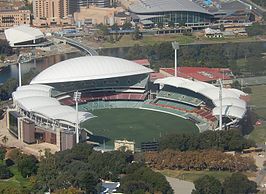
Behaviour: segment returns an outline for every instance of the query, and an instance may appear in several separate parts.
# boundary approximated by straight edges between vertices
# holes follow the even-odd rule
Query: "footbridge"
[[[73,39],[72,39],[65,37],[57,37],[57,39],[59,39],[66,42],[66,43],[75,47],[77,47],[82,50],[86,52],[87,54],[91,56],[95,56],[99,55],[95,49],[91,47],[89,47],[81,43],[80,42]]]

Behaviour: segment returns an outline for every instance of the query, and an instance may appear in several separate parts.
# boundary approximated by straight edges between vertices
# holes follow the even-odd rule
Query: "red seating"
[[[85,103],[89,101],[102,100],[106,101],[113,100],[144,100],[146,99],[148,94],[147,93],[141,94],[143,93],[125,93],[107,92],[92,92],[90,93],[83,93],[80,100],[80,103]],[[74,105],[75,103],[75,102],[71,97],[69,98],[68,98],[60,100],[61,103],[67,105]]]

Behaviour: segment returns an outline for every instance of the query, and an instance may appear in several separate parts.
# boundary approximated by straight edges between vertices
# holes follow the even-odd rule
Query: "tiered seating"
[[[208,120],[213,122],[216,121],[216,117],[212,115],[212,111],[206,108],[201,108],[203,109],[197,109],[193,112],[200,116]]]
[[[191,111],[195,109],[193,106],[188,105],[177,102],[166,100],[158,99],[160,100],[157,100],[156,104],[169,105],[167,106],[175,107],[179,109],[183,110],[187,112],[187,111]]]
[[[203,101],[197,98],[190,96],[185,95],[180,93],[178,93],[167,91],[161,90],[158,95],[157,98],[162,99],[169,99],[181,102],[188,104],[190,104],[194,106],[199,106],[202,102],[203,104]]]
[[[147,109],[155,110],[156,112],[156,110],[160,112],[172,113],[181,117],[186,118],[187,118],[187,113],[181,111],[177,109],[173,109],[169,108],[166,106],[159,106],[158,104],[152,103],[144,103],[142,107],[142,108]]]
[[[138,108],[142,106],[143,102],[139,101],[91,101],[84,104],[79,105],[79,108],[82,110],[87,111],[91,111],[97,109],[101,109],[118,108]]]
[[[93,101],[108,101],[125,100],[129,100],[144,101],[147,97],[147,93],[125,93],[107,92],[92,92],[90,93],[83,93],[79,102],[79,104],[88,103],[86,102]],[[75,103],[74,99],[70,97],[68,98],[67,98],[60,100],[61,103],[67,105],[74,105]]]

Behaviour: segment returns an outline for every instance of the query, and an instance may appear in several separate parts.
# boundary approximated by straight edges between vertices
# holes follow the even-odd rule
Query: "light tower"
[[[222,102],[222,92],[223,84],[221,79],[218,80],[219,84],[219,95],[220,107],[219,122],[219,129],[221,132],[222,128],[222,109],[223,111]]]
[[[177,52],[179,49],[179,43],[175,41],[176,42],[172,42],[172,46],[175,51],[175,77],[177,77]]]
[[[78,108],[78,101],[80,100],[81,96],[81,92],[76,91],[75,93],[74,91],[74,98],[76,105],[76,123],[75,127],[76,137],[76,142],[78,145],[79,141],[79,123]]]
[[[24,54],[20,54],[18,57],[17,61],[18,65],[18,69],[19,73],[18,71],[19,81],[19,87],[21,87],[22,83],[22,78],[21,65],[21,61],[20,63],[21,58],[23,55]]]

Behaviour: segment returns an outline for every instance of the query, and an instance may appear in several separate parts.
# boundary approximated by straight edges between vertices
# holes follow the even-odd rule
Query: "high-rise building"
[[[30,23],[30,14],[31,14],[30,10],[8,10],[4,11],[0,11],[0,30],[12,27],[17,25],[21,25],[24,24],[29,25]]]
[[[79,8],[81,6],[88,6],[86,7],[93,5],[97,7],[110,7],[110,0],[79,0],[78,3]]]
[[[55,25],[64,24],[68,23],[67,19],[69,14],[69,0],[33,0],[33,9],[34,21],[34,25],[40,26],[43,25]]]

